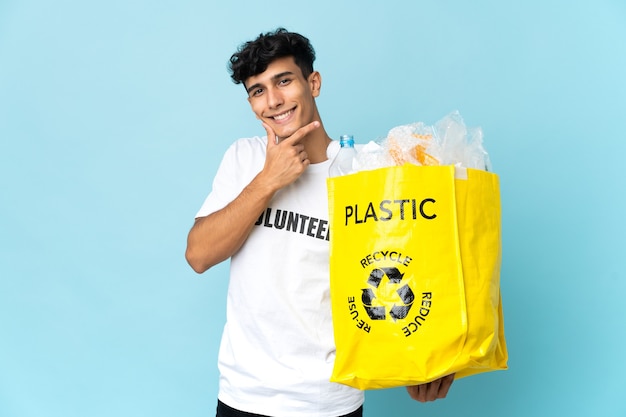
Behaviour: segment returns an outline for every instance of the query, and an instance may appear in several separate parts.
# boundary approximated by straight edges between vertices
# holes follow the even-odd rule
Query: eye
[[[278,85],[281,86],[288,85],[291,81],[291,79],[289,78],[284,78],[279,80]]]
[[[255,97],[260,96],[263,92],[264,90],[262,88],[258,88],[251,91],[250,90],[250,95],[251,97]]]

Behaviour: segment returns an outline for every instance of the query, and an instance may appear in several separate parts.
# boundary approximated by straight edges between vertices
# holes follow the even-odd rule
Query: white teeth
[[[278,121],[282,120],[286,118],[290,115],[292,114],[293,110],[291,110],[287,112],[279,115],[273,116],[274,119]]]

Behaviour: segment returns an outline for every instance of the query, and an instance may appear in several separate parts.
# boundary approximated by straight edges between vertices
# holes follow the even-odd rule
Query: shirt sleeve
[[[255,137],[247,139],[241,139],[232,144],[225,153],[219,166],[212,185],[212,189],[195,217],[204,217],[225,207],[239,195],[242,191],[262,169],[265,161],[266,138]]]

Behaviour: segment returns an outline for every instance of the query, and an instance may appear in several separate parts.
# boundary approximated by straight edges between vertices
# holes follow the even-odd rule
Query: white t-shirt
[[[294,183],[278,191],[273,198],[239,251],[232,256],[227,303],[227,322],[223,332],[218,362],[220,373],[219,399],[231,407],[248,412],[279,417],[334,417],[352,412],[363,403],[363,393],[359,390],[329,381],[335,356],[329,289],[328,205],[326,183],[330,159],[322,163],[310,165]],[[237,196],[265,165],[266,137],[237,140],[227,151],[218,170],[211,192],[196,217],[205,216],[224,207]],[[328,153],[336,153],[339,145],[333,141]]]

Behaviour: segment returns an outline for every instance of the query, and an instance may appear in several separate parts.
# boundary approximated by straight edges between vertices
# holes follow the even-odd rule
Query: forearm
[[[247,238],[252,228],[276,191],[294,182],[304,171],[310,162],[301,142],[306,135],[321,126],[317,120],[300,128],[289,138],[277,141],[276,136],[269,126],[263,124],[268,134],[265,164],[262,170],[234,200],[224,208],[206,217],[197,219],[189,234],[186,255],[187,261],[196,272],[201,273],[213,266],[227,259],[239,250]]]
[[[205,217],[198,218],[189,233],[187,243],[186,258],[191,267],[198,273],[204,272],[213,266],[229,258],[241,247],[247,238],[254,224],[271,199],[275,192],[276,188],[264,182],[260,175],[256,177],[239,195],[239,196],[224,208]]]

